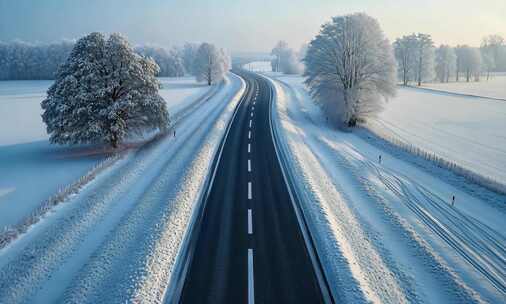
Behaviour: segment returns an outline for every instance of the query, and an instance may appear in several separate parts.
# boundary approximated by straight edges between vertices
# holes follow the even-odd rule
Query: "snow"
[[[0,81],[0,151],[0,229],[7,225],[13,225],[25,218],[46,200],[60,189],[72,183],[88,172],[108,155],[93,147],[68,147],[49,144],[44,125],[40,116],[41,112],[40,103],[45,96],[45,92],[52,82],[48,81]],[[211,88],[205,85],[195,83],[194,78],[161,78],[162,88],[159,94],[166,100],[171,118],[184,110],[186,106],[210,92]]]
[[[457,82],[441,83],[429,83],[423,84],[423,87],[453,93],[464,94],[469,95],[486,97],[505,100],[506,102],[506,75],[499,75],[493,76],[487,81],[486,76],[482,76],[481,81],[477,82],[470,82],[468,83],[464,81]]]
[[[480,98],[469,97],[414,88],[399,88],[397,97],[391,99],[383,112],[378,115],[377,119],[371,120],[368,127],[377,134],[387,139],[392,138],[435,154],[440,157],[500,183],[506,186],[506,138],[504,132],[506,128],[506,102]]]
[[[132,150],[93,180],[79,193],[62,204],[15,242],[0,251],[0,302],[16,303],[20,302],[41,303],[59,302],[72,303],[92,303],[129,302],[158,303],[162,301],[181,242],[216,150],[245,86],[244,82],[234,75],[228,75],[224,84],[210,96],[181,111],[176,119],[177,137],[166,136]]]
[[[272,70],[271,63],[270,61],[253,61],[255,62],[247,63],[244,67],[245,69],[256,72],[268,72]]]
[[[505,208],[496,204],[505,197],[488,193],[493,198],[489,201],[440,179],[444,169],[425,170],[413,162],[413,156],[398,157],[397,149],[376,145],[359,131],[343,132],[330,127],[321,111],[310,99],[300,77],[280,77],[274,82],[276,97],[273,113],[274,126],[282,135],[282,147],[290,161],[289,174],[294,177],[304,213],[306,217],[336,301],[357,303],[372,302],[402,303],[483,302],[497,303],[503,301],[506,283],[505,262],[506,257],[504,224]],[[452,194],[457,197],[455,207],[449,205]],[[382,163],[378,164],[378,155],[382,155]]]

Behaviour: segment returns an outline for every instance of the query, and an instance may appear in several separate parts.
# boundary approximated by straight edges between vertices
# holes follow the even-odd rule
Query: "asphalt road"
[[[179,300],[184,303],[325,303],[321,285],[317,277],[315,268],[307,247],[276,155],[269,123],[271,96],[269,85],[266,80],[255,74],[238,70],[239,75],[244,78],[247,84],[246,92],[236,114],[218,160],[216,174],[203,208],[202,218],[191,233],[195,239],[190,254],[187,271]]]

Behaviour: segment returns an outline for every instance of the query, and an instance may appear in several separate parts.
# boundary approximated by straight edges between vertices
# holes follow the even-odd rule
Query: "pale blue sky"
[[[329,20],[331,16],[354,12],[365,12],[377,18],[390,39],[412,32],[431,33],[436,43],[479,45],[482,36],[494,33],[506,35],[506,0],[356,0],[352,1],[324,0],[186,0],[0,0],[0,41],[19,40],[45,42],[77,38],[91,31],[114,32],[124,33],[134,44],[154,44],[162,46],[177,45],[185,41],[210,41],[234,51],[269,51],[278,39],[283,39],[296,48],[316,34],[321,24]]]

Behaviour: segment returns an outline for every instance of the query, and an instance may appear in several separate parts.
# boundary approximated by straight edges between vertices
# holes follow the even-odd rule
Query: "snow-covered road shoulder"
[[[177,137],[167,136],[140,147],[100,174],[79,193],[71,198],[68,203],[61,205],[14,243],[0,251],[0,302],[15,303],[23,302],[40,303],[56,302],[77,303],[143,302],[156,303],[162,301],[182,241],[210,168],[211,161],[244,88],[244,82],[237,76],[229,74],[223,87],[213,96],[186,113],[177,125]]]
[[[386,302],[390,303],[445,302],[499,302],[504,296],[506,248],[503,227],[504,211],[444,181],[404,159],[397,159],[395,155],[369,143],[366,138],[338,131],[328,126],[318,107],[313,104],[304,87],[301,78],[285,76],[273,81],[276,97],[273,113],[274,126],[278,129],[288,156],[289,168],[296,179],[295,185],[302,198],[302,205],[335,299],[345,302]],[[448,200],[453,194],[457,195],[458,201],[456,207],[451,207]],[[378,155],[382,155],[382,163],[378,165]]]

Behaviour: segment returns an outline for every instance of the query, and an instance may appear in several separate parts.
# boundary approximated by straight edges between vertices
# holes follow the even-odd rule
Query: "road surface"
[[[233,120],[221,154],[217,155],[218,161],[214,179],[205,202],[202,217],[192,232],[194,243],[189,250],[188,266],[179,301],[183,303],[318,303],[328,301],[326,288],[321,279],[321,271],[311,258],[312,246],[307,246],[277,158],[270,127],[271,90],[268,83],[261,77],[252,73],[240,71],[237,73],[246,80],[247,86],[246,92]]]

